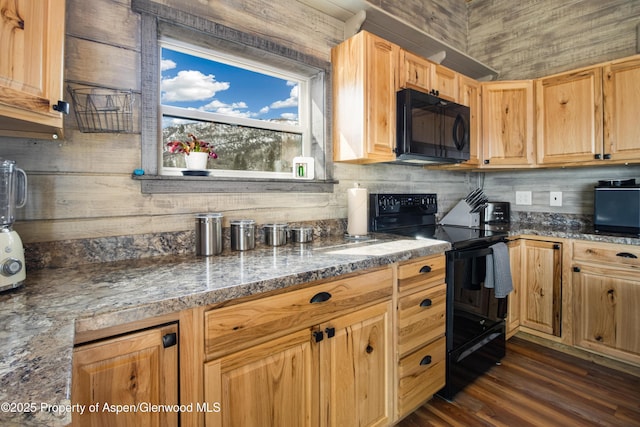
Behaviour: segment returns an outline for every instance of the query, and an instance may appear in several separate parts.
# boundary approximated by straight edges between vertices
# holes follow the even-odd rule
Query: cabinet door
[[[516,333],[520,324],[521,300],[522,272],[522,239],[508,242],[510,261],[510,267],[512,276],[513,290],[508,299],[508,309],[506,323],[506,331],[507,337],[509,337]]]
[[[436,64],[432,67],[431,76],[432,87],[437,91],[440,98],[446,99],[457,103],[459,100],[459,74],[449,68]]]
[[[480,144],[481,132],[482,132],[480,115],[481,109],[480,86],[480,82],[460,74],[459,79],[459,98],[460,104],[470,107],[470,159],[463,164],[472,165],[479,165],[481,156]]]
[[[640,109],[640,57],[636,56],[632,59],[616,61],[606,65],[604,69],[604,154],[609,156],[611,160],[627,160],[640,159],[640,140],[638,136],[640,132],[640,124],[637,113]]]
[[[538,113],[537,126],[537,138],[538,164],[545,164],[592,161],[602,157],[603,142],[602,87],[602,72],[600,67],[595,67],[540,79],[536,81],[536,92]]]
[[[424,92],[428,92],[432,89],[431,74],[431,70],[435,65],[424,58],[401,49],[400,58],[400,86],[404,88],[411,88],[423,91]]]
[[[534,165],[534,133],[533,82],[529,80],[523,81],[482,83],[482,125],[483,163],[488,166],[495,165]]]
[[[0,51],[3,59],[0,63],[0,132],[4,134],[22,136],[46,132],[50,136],[57,130],[62,129],[62,115],[51,107],[62,99],[65,20],[65,0],[23,0],[2,2],[2,14],[3,18],[0,22]]]
[[[560,336],[561,317],[561,289],[562,247],[560,243],[530,240],[524,240],[522,261],[523,277],[521,301],[520,325],[552,335]]]
[[[361,163],[385,162],[395,160],[396,122],[396,99],[397,81],[396,72],[399,56],[399,47],[364,30],[332,49],[333,83],[333,98],[334,160]]]
[[[272,341],[218,359],[205,364],[205,382],[204,399],[209,405],[209,410],[205,412],[205,424],[210,427],[297,426],[318,426],[318,418],[312,418],[312,414],[317,415],[317,409],[312,407],[314,401],[317,402],[317,365],[312,363],[314,350],[312,346],[311,334],[308,328]]]
[[[386,426],[390,424],[392,399],[390,374],[391,364],[391,326],[390,322],[391,302],[376,305],[342,317],[321,326],[321,330],[328,332],[320,346],[320,355],[321,425],[337,427],[346,426]]]
[[[163,345],[163,338],[175,334],[177,343],[177,325],[169,325],[79,347],[75,350],[73,358],[72,403],[88,406],[92,404],[99,404],[98,411],[86,411],[82,414],[76,411],[73,415],[73,424],[79,426],[115,425],[138,426],[178,426],[178,413],[170,411],[153,411],[140,407],[138,412],[113,412],[118,404],[132,409],[141,404],[177,405],[179,401],[178,394],[178,346],[168,342]]]
[[[596,351],[638,364],[640,364],[640,334],[637,329],[640,324],[640,282],[636,271],[614,269],[601,266],[582,265],[574,269],[573,277],[574,307],[574,337],[576,346]]]

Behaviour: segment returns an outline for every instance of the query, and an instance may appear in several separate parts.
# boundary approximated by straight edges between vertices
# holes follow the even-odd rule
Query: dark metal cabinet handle
[[[335,328],[333,327],[329,327],[325,329],[326,335],[327,333],[327,338],[333,338],[335,335]]]
[[[580,267],[576,267],[578,266],[574,267],[573,268],[573,272],[579,272],[581,271]]]
[[[606,160],[612,159],[611,158],[611,154],[604,154],[603,158]]]
[[[317,343],[323,340],[324,336],[324,335],[323,331],[313,331],[312,334],[313,337],[315,342]]]
[[[175,333],[170,333],[168,334],[167,334],[162,337],[163,347],[166,348],[174,346],[177,344],[177,334]]]
[[[430,355],[426,355],[420,362],[421,367],[422,366],[425,365],[429,365],[432,361],[432,357]]]
[[[332,296],[330,293],[326,292],[320,292],[315,295],[310,299],[310,303],[320,303],[328,301]]]
[[[431,266],[427,265],[424,265],[419,271],[419,272],[425,274],[423,273],[428,273],[432,271],[432,270]]]
[[[490,160],[488,159],[486,159],[482,162],[485,164],[490,164]]]
[[[601,159],[601,155],[599,154],[595,154],[594,157],[595,160],[599,160]]]
[[[554,244],[553,247],[554,250],[558,250],[562,248],[561,247],[559,244]]]
[[[622,253],[617,253],[616,256],[626,258],[637,259],[638,257],[634,254],[626,252],[620,252]]]
[[[424,299],[420,304],[420,307],[430,307],[432,304],[432,300],[427,298],[428,299]]]

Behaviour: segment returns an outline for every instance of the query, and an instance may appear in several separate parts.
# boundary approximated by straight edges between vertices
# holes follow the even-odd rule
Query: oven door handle
[[[450,252],[455,260],[468,259],[486,256],[493,253],[492,249],[488,247],[483,248],[479,248],[467,250],[459,250]]]

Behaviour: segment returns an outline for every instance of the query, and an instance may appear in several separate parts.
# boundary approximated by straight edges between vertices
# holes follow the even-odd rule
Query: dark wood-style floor
[[[436,397],[400,422],[399,427],[452,426],[468,427],[479,426],[617,426],[640,426],[640,378],[551,349],[514,336],[507,343],[507,355],[500,366],[496,366],[456,395],[453,403]]]

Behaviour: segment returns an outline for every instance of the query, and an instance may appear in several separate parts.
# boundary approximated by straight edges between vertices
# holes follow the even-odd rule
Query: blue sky
[[[266,120],[275,119],[298,119],[298,85],[289,81],[265,75],[175,51],[162,48],[162,104],[180,107],[200,109],[206,111],[222,113],[232,116]]]

